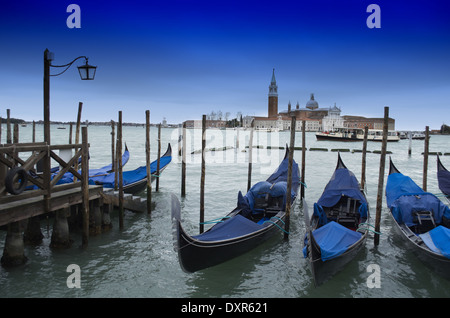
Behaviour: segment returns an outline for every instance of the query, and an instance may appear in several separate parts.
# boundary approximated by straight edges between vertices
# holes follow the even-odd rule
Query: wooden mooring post
[[[156,191],[159,191],[159,187],[160,171],[160,166],[161,148],[161,123],[159,123],[158,126],[158,155],[157,160],[156,179]]]
[[[147,201],[147,213],[150,214],[151,212],[152,189],[151,182],[151,176],[150,155],[150,111],[146,109],[146,163],[147,183],[146,187]]]
[[[119,114],[117,130],[117,151],[118,153],[117,158],[118,177],[119,199],[119,228],[123,230],[124,223],[123,225],[124,211],[123,201],[124,199],[123,187],[122,154],[122,111],[119,111]]]
[[[35,143],[36,139],[35,141],[36,131],[36,124],[34,120],[33,119],[32,130],[32,142]]]
[[[306,122],[304,119],[302,122],[302,157],[301,176],[301,200],[303,200],[305,196],[305,174],[306,154],[306,131],[305,126]]]
[[[14,124],[13,137],[13,143],[19,143],[19,127],[18,123],[16,123]]]
[[[385,107],[384,110],[383,135],[381,150],[380,159],[379,176],[378,185],[377,200],[376,211],[375,226],[374,243],[375,247],[379,245],[379,241],[380,225],[382,206],[383,198],[383,194],[384,180],[386,151],[387,143],[388,127],[389,111],[389,107]]]
[[[200,201],[200,215],[199,228],[200,234],[202,234],[204,230],[204,206],[205,184],[205,158],[206,136],[206,115],[203,115],[202,120],[202,151],[201,168]]]
[[[75,144],[79,144],[79,139],[81,123],[81,118],[83,102],[79,102],[78,110],[77,114],[77,118],[75,136]],[[78,169],[78,162],[75,163],[75,168]],[[76,182],[76,177],[74,177],[74,182]]]
[[[73,128],[73,124],[72,121],[69,125],[69,144],[72,144],[72,140]]]
[[[183,122],[182,129],[182,172],[181,191],[181,195],[183,198],[186,194],[186,156],[187,150],[186,145],[187,147],[186,136],[186,122]]]
[[[82,202],[83,224],[82,245],[85,249],[88,245],[89,231],[89,186],[88,182],[89,176],[89,167],[88,152],[89,154],[88,142],[87,127],[83,127],[82,130],[82,179],[81,183],[82,197]]]
[[[115,155],[115,124],[114,120],[111,120],[111,154],[112,170],[115,171],[116,164]]]
[[[361,178],[361,188],[363,191],[365,187],[366,175],[366,160],[367,146],[368,130],[368,126],[365,126],[364,132],[364,136],[362,154],[362,159]]]
[[[424,149],[423,170],[423,189],[426,193],[427,189],[427,172],[428,166],[429,146],[429,126],[426,126],[425,133]]]
[[[7,135],[6,142],[7,144],[11,144],[12,143],[11,132],[10,114],[10,109],[7,109]]]
[[[250,190],[251,186],[252,168],[252,163],[253,159],[252,158],[253,146],[253,142],[254,124],[254,118],[251,123],[250,135],[249,140],[249,152],[248,159],[249,157],[248,170],[248,177],[247,192]]]
[[[411,156],[412,152],[412,132],[411,131],[409,132],[408,133],[409,144],[408,149],[408,155]]]
[[[288,239],[289,235],[290,225],[290,220],[291,200],[292,178],[292,171],[293,159],[295,143],[295,131],[296,119],[295,115],[292,113],[290,114],[291,118],[290,137],[290,141],[288,161],[288,172],[287,181],[286,204],[286,213],[285,224],[284,239]]]

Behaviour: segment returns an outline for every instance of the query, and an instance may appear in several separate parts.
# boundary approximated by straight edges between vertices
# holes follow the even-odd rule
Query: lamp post
[[[47,49],[44,52],[44,141],[50,146],[50,76],[58,76],[62,74],[77,60],[83,58],[85,59],[85,65],[78,66],[79,73],[82,80],[93,80],[95,76],[96,70],[96,66],[92,66],[88,64],[88,58],[85,56],[80,56],[76,58],[71,62],[64,65],[52,65],[51,62],[54,58],[54,54]],[[50,75],[50,67],[61,68],[66,68],[61,72],[57,74]]]

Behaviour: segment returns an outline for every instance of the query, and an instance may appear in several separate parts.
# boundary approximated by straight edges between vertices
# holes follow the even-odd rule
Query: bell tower
[[[278,113],[278,96],[276,80],[275,77],[274,70],[273,68],[273,73],[271,81],[269,88],[268,99],[268,117],[277,117]]]

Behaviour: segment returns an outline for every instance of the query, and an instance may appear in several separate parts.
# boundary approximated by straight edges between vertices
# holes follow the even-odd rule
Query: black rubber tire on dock
[[[19,194],[23,192],[27,184],[27,173],[23,168],[19,167],[15,167],[11,169],[10,169],[7,174],[5,180],[5,184],[6,190],[10,193],[15,195]],[[17,174],[17,180],[19,180],[19,184],[17,188],[14,186],[16,177]]]

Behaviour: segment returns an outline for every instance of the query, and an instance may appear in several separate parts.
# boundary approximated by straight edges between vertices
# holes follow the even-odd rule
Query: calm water
[[[192,274],[183,273],[173,248],[169,199],[172,193],[180,197],[181,164],[177,154],[178,129],[164,128],[162,132],[162,153],[169,142],[173,144],[174,159],[161,178],[159,192],[152,194],[157,207],[150,216],[126,211],[124,229],[119,231],[117,212],[113,214],[114,228],[110,231],[90,238],[88,249],[81,249],[81,233],[71,233],[74,242],[72,248],[65,250],[53,250],[49,248],[52,221],[41,223],[45,240],[40,246],[26,246],[27,264],[13,269],[0,268],[0,297],[256,297],[364,297],[450,297],[450,282],[436,275],[409,252],[404,250],[401,241],[392,231],[393,225],[383,201],[380,244],[375,248],[372,235],[364,248],[345,269],[319,288],[314,288],[308,265],[302,255],[304,229],[303,212],[298,201],[291,216],[290,238],[286,242],[281,234],[245,255],[212,268]],[[245,193],[247,185],[247,153],[241,151],[248,142],[248,132],[240,131],[240,148],[223,151],[207,152],[205,210],[205,219],[210,220],[223,216],[235,206],[239,189]],[[306,201],[310,207],[319,198],[335,167],[337,158],[337,152],[306,151]],[[188,154],[187,159],[187,196],[181,199],[183,225],[190,234],[198,234],[200,178],[200,154]],[[408,156],[408,139],[387,146],[397,167],[420,185],[422,181],[424,141],[412,141],[412,155]],[[93,169],[110,163],[110,127],[89,126],[90,165]],[[145,129],[141,127],[123,127],[123,138],[132,154],[125,170],[145,164]],[[252,178],[255,182],[266,178],[278,164],[284,154],[284,150],[264,148],[253,151],[254,160]],[[378,154],[367,153],[367,194],[374,224],[380,158]],[[207,130],[207,148],[235,145],[236,131]],[[289,132],[273,133],[257,132],[254,138],[254,145],[284,145],[289,142]],[[313,133],[306,133],[307,147],[361,149],[363,143],[317,142]],[[361,174],[361,153],[343,152],[342,159],[359,179]],[[68,288],[66,282],[69,274],[66,270],[70,264],[77,264],[81,270],[81,288]],[[450,136],[431,136],[430,151],[450,152]],[[435,156],[429,156],[428,192],[440,193],[437,185]],[[369,288],[367,284],[370,273],[366,270],[372,263],[380,266],[381,288]],[[69,130],[52,126],[52,144],[68,143]],[[201,149],[200,130],[189,130],[190,151]],[[151,157],[157,159],[157,129],[152,127]],[[31,141],[31,125],[20,128],[20,142]],[[379,150],[382,144],[370,142],[367,150]],[[301,165],[301,151],[295,151],[294,159]],[[37,126],[37,140],[42,141],[42,126]],[[450,167],[450,156],[442,156],[443,164]],[[0,233],[0,247],[3,251],[5,231]],[[296,146],[301,146],[301,133],[296,133]],[[2,143],[7,134],[3,129]]]

